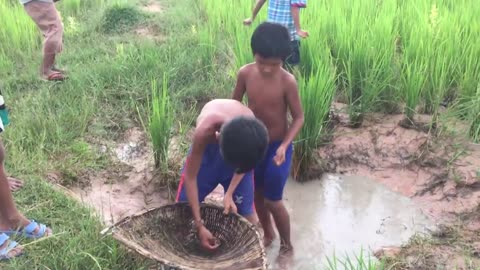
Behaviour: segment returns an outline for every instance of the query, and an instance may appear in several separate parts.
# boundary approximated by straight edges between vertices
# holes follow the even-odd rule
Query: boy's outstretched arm
[[[291,11],[294,23],[295,28],[297,33],[300,37],[305,38],[309,36],[309,33],[301,29],[300,20],[300,8],[305,8],[306,6],[306,0],[291,0]]]
[[[300,99],[297,83],[293,75],[290,75],[286,83],[285,87],[287,103],[292,116],[292,122],[283,141],[277,150],[276,156],[274,158],[275,163],[279,166],[285,161],[285,152],[288,147],[300,131],[303,125],[304,121],[304,114]]]
[[[266,0],[257,0],[253,10],[252,13],[252,17],[250,18],[245,19],[244,22],[245,25],[250,25],[255,19],[258,13],[261,9],[264,4],[265,4]]]
[[[235,87],[232,95],[232,99],[242,102],[243,97],[246,90],[246,71],[245,67],[242,67],[239,71],[237,75],[237,79]]]
[[[206,128],[199,128],[195,130],[192,149],[188,162],[185,169],[185,181],[184,183],[188,202],[191,208],[195,226],[197,230],[201,244],[205,248],[209,250],[217,249],[218,245],[215,239],[209,230],[204,226],[201,218],[199,200],[198,195],[197,176],[201,165],[202,155],[203,154],[208,136],[213,131],[208,127]]]

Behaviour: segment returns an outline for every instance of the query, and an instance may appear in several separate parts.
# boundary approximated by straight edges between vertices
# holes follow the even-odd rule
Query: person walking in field
[[[29,220],[18,211],[15,205],[11,192],[12,184],[7,178],[4,167],[5,155],[5,150],[0,139],[0,261],[8,260],[19,256],[23,254],[23,249],[17,242],[10,240],[10,236],[19,235],[28,238],[36,239],[47,236],[52,235],[52,230],[45,225],[38,223],[33,220]],[[8,115],[4,102],[3,97],[0,92],[0,132],[3,132],[9,122]]]
[[[300,23],[300,9],[306,8],[306,0],[269,0],[267,13],[268,13],[267,21],[270,22],[282,25],[288,29],[291,39],[291,44],[292,50],[290,55],[286,59],[286,64],[291,67],[294,68],[300,64],[300,38],[307,38],[310,34],[306,31],[302,30]],[[267,0],[257,0],[251,16],[242,22],[246,25],[251,25],[259,12]]]
[[[23,4],[25,10],[35,23],[42,33],[44,38],[43,49],[43,57],[40,70],[40,75],[42,79],[49,81],[61,81],[66,78],[63,70],[61,70],[55,67],[55,61],[56,55],[62,51],[63,43],[63,25],[54,3],[59,0],[20,0],[21,4]]]
[[[233,100],[242,101],[244,95],[247,96],[248,106],[253,112],[255,116],[266,125],[269,135],[269,145],[266,156],[254,169],[255,197],[254,201],[259,220],[264,232],[264,245],[268,247],[276,237],[271,220],[272,216],[280,236],[280,254],[289,259],[293,253],[293,247],[290,236],[290,218],[287,210],[283,202],[283,191],[289,175],[293,153],[293,141],[303,126],[304,120],[304,114],[299,95],[297,83],[294,75],[282,68],[282,64],[291,52],[290,37],[287,29],[279,24],[264,22],[257,27],[251,38],[251,47],[256,61],[246,65],[239,70],[235,87],[232,96]],[[287,115],[289,110],[293,120],[289,126]]]

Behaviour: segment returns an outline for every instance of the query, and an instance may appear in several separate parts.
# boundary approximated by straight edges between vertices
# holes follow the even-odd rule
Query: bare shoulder
[[[247,64],[241,67],[238,72],[238,76],[246,77],[250,74],[254,67],[254,64],[250,63],[248,64]]]
[[[298,86],[297,81],[294,75],[285,70],[283,70],[282,73],[282,80],[283,84],[285,87],[285,91],[290,91],[294,90],[296,91],[298,90]]]

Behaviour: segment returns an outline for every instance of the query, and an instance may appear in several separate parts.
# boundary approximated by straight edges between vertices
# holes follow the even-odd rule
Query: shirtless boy
[[[209,102],[205,105],[197,119],[191,149],[184,166],[177,195],[177,201],[188,201],[191,207],[194,220],[202,246],[208,250],[212,250],[218,247],[215,239],[211,233],[203,224],[201,219],[199,203],[220,184],[226,189],[224,201],[225,212],[237,212],[253,223],[257,222],[253,206],[254,195],[253,168],[264,158],[268,145],[268,132],[263,123],[256,119],[252,111],[240,102],[229,99],[217,99]]]
[[[251,42],[251,47],[255,58],[255,62],[244,66],[239,70],[236,84],[233,94],[233,99],[241,101],[246,92],[248,100],[248,105],[255,115],[259,119],[265,124],[268,130],[270,142],[265,159],[254,169],[255,189],[255,207],[264,232],[265,246],[269,246],[274,239],[275,235],[270,216],[272,215],[279,233],[281,242],[281,251],[289,251],[293,249],[290,238],[290,220],[289,215],[282,201],[283,190],[289,175],[293,149],[292,142],[303,125],[304,117],[297,86],[294,76],[282,68],[282,63],[290,53],[290,38],[287,28],[277,24],[267,22],[259,25],[252,35]],[[287,117],[287,110],[290,110],[293,120],[289,128]]]

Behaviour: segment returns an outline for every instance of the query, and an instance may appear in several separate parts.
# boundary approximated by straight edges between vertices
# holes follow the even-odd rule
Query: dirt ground
[[[380,182],[392,190],[410,198],[431,218],[438,224],[438,228],[429,235],[414,237],[402,247],[386,247],[376,252],[376,256],[385,260],[394,269],[477,269],[480,265],[480,147],[471,143],[459,136],[453,137],[449,132],[439,132],[434,136],[422,128],[415,129],[400,127],[399,122],[403,119],[403,115],[368,115],[360,128],[348,128],[348,116],[342,112],[344,106],[336,103],[334,112],[336,122],[330,142],[319,149],[318,167],[311,170],[342,174],[364,176]],[[156,207],[172,200],[167,194],[174,194],[175,190],[168,191],[159,185],[159,175],[155,173],[150,145],[144,133],[135,127],[127,132],[121,141],[95,144],[101,151],[108,151],[118,165],[94,175],[86,174],[82,183],[90,183],[85,186],[68,187],[70,194],[96,209],[107,226],[124,217],[149,208]],[[178,146],[178,137],[172,143],[171,159],[175,165],[169,177],[175,177],[179,175],[184,158]],[[224,191],[219,187],[206,200],[211,203],[221,203]],[[428,122],[429,116],[420,115],[416,120]]]
[[[403,247],[387,247],[376,252],[378,258],[387,258],[394,269],[478,269],[480,265],[480,147],[459,136],[452,137],[450,133],[437,131],[435,137],[423,128],[410,129],[399,126],[404,115],[368,115],[360,128],[353,129],[347,126],[348,116],[342,112],[344,105],[336,104],[334,113],[337,121],[331,142],[319,150],[319,164],[324,170],[335,173],[364,176],[375,180],[385,185],[392,190],[409,197],[430,217],[438,224],[438,228],[429,236],[421,236],[415,237]],[[419,115],[416,121],[428,123],[429,116]]]

